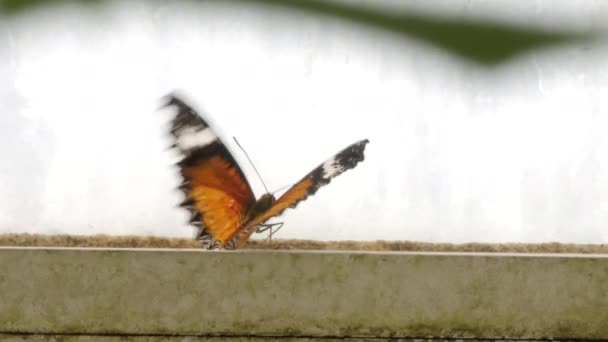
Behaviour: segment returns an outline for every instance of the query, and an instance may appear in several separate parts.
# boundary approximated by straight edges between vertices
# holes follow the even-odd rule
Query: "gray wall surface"
[[[552,255],[412,253],[262,251],[210,252],[195,250],[169,250],[0,248],[0,332],[16,340],[28,336],[60,334],[64,336],[143,336],[197,338],[218,336],[255,337],[411,337],[546,338],[608,338],[608,257],[592,255]]]
[[[408,240],[438,242],[535,242],[608,243],[608,100],[608,2],[591,0],[463,0],[441,1],[397,0],[332,0],[341,3],[399,13],[434,14],[442,18],[501,22],[515,27],[552,31],[599,32],[598,40],[530,51],[495,68],[476,67],[425,43],[328,17],[255,6],[247,1],[132,1],[103,1],[97,6],[80,7],[72,1],[2,19],[0,28],[0,153],[7,162],[0,164],[0,233],[151,235],[191,237],[186,211],[174,207],[181,199],[173,151],[167,151],[166,124],[173,112],[157,110],[162,95],[179,88],[198,110],[204,111],[242,166],[258,197],[265,192],[252,167],[231,137],[236,136],[251,157],[271,192],[295,182],[324,160],[356,140],[369,138],[365,161],[280,218],[287,224],[277,237],[324,240]]]

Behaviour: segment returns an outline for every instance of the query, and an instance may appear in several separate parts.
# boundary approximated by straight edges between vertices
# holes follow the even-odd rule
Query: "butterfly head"
[[[247,215],[247,219],[251,219],[263,213],[272,207],[276,200],[273,194],[267,193],[260,197],[250,209]]]

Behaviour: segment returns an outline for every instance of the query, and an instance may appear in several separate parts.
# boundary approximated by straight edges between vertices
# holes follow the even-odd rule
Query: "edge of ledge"
[[[608,254],[592,253],[530,253],[508,252],[464,252],[442,251],[381,251],[359,250],[319,250],[297,249],[286,250],[260,249],[220,250],[211,251],[193,248],[148,248],[126,247],[84,247],[36,246],[0,246],[0,252],[4,250],[28,250],[69,251],[121,251],[136,252],[199,253],[246,254],[306,254],[329,255],[343,255],[347,254],[358,255],[409,255],[432,256],[452,256],[456,257],[463,256],[498,257],[546,258],[597,258],[601,259],[608,258]]]

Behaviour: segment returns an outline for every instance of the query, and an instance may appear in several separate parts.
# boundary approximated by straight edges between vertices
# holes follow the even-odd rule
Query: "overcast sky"
[[[400,239],[430,241],[608,242],[608,47],[607,40],[528,53],[496,69],[480,69],[426,45],[382,32],[320,18],[225,4],[181,5],[137,1],[92,8],[68,7],[35,11],[0,21],[0,232],[13,232],[192,236],[184,211],[175,207],[181,195],[172,189],[179,183],[165,131],[171,112],[157,110],[160,97],[177,88],[208,117],[228,143],[234,135],[247,150],[270,189],[277,189],[296,181],[328,157],[358,139],[370,138],[365,161],[281,217],[286,224],[278,237],[332,240]],[[544,27],[596,28],[608,19],[608,3],[592,1],[477,1],[440,1],[428,8],[425,2],[399,2],[401,7],[453,16],[488,17],[517,24],[526,23]],[[258,196],[264,191],[239,149],[230,145]]]

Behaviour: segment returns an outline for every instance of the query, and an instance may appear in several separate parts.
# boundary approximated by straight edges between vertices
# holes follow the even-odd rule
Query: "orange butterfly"
[[[202,241],[206,249],[234,249],[242,242],[248,239],[252,233],[272,229],[275,224],[264,224],[267,220],[282,213],[286,208],[295,208],[297,204],[316,192],[321,187],[329,183],[331,179],[356,166],[358,162],[363,161],[365,145],[370,141],[365,139],[351,145],[314,169],[277,199],[270,193],[264,194],[257,200],[243,172],[224,144],[203,118],[181,99],[172,94],[167,96],[164,107],[175,106],[178,110],[171,122],[171,135],[173,139],[173,146],[182,155],[178,164],[183,181],[179,188],[185,194],[185,199],[180,205],[190,211],[190,223],[198,228],[196,238]]]

